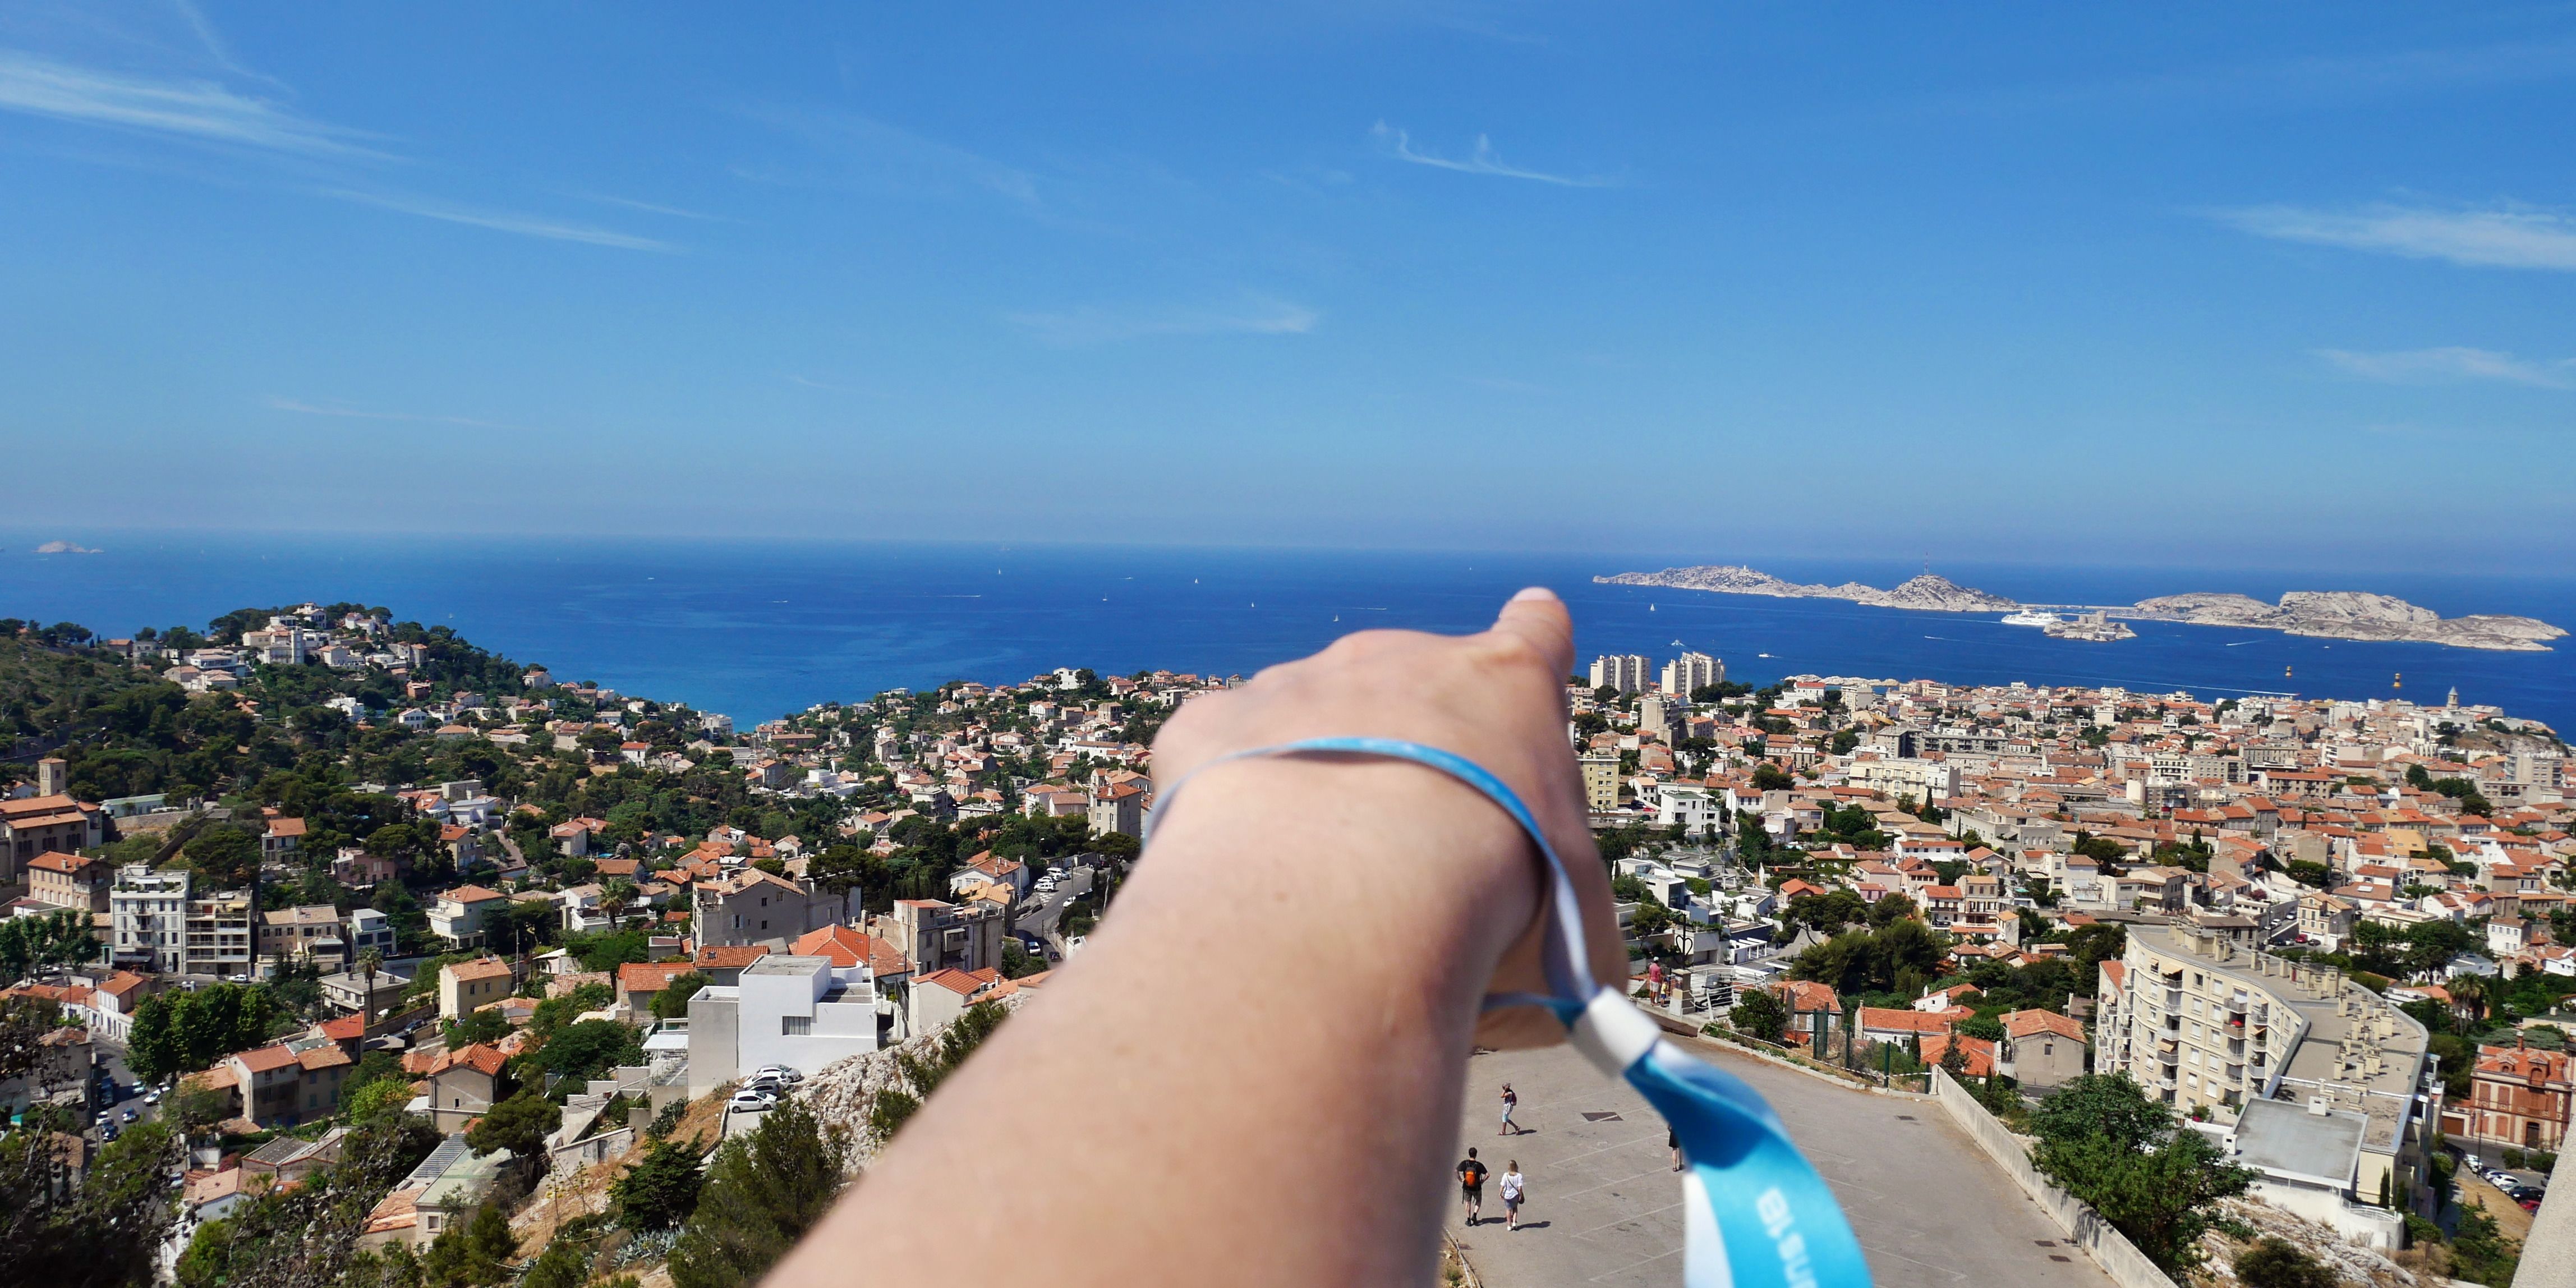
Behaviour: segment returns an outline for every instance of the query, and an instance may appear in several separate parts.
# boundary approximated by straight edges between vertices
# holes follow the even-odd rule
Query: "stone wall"
[[[2029,1142],[2013,1134],[1945,1071],[1935,1067],[1931,1076],[1935,1096],[1949,1116],[2024,1190],[2066,1235],[2069,1243],[2082,1247],[2121,1288],[2177,1288],[2172,1281],[2122,1234],[2088,1206],[2048,1181],[2029,1161]]]

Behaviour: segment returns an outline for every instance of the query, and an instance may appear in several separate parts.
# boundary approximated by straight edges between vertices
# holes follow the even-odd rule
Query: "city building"
[[[49,908],[97,913],[109,911],[113,871],[105,860],[58,852],[45,852],[24,865],[29,888],[29,897]]]
[[[1590,672],[1591,688],[1611,687],[1623,693],[1635,693],[1641,691],[1647,683],[1648,660],[1640,655],[1601,655],[1592,662]]]
[[[1723,661],[1708,654],[1694,651],[1684,653],[1663,667],[1660,687],[1664,693],[1686,699],[1701,688],[1725,683],[1725,669]]]
[[[2255,950],[2230,931],[2182,922],[2158,932],[2133,926],[2124,958],[2102,966],[2095,1064],[2101,1072],[2125,1072],[2178,1112],[2233,1128],[2241,1161],[2258,1170],[2303,1212],[2373,1246],[2399,1247],[2403,1230],[2397,1212],[2374,1206],[2384,1185],[2402,1206],[2413,1203],[2439,1130],[2440,1085],[2421,1024],[2331,967],[2308,966]]]
[[[1140,838],[1143,834],[1143,809],[1146,793],[1143,789],[1132,785],[1119,785],[1106,788],[1092,796],[1089,807],[1089,827],[1096,833],[1115,833]]]
[[[454,946],[460,946],[479,941],[485,917],[490,911],[507,903],[508,896],[481,886],[465,885],[441,893],[428,914],[431,931]]]
[[[2444,1106],[2444,1128],[2449,1134],[2503,1147],[2558,1152],[2567,1137],[2572,1093],[2576,1093],[2576,1056],[2564,1050],[2549,1050],[2520,1046],[2481,1046],[2475,1056],[2468,1101]]]
[[[699,882],[691,887],[693,929],[701,946],[761,945],[782,950],[797,937],[825,926],[844,923],[860,912],[860,892],[854,887],[842,894],[809,888],[806,884],[753,868],[746,868],[724,877]]]
[[[873,981],[866,966],[835,967],[828,958],[772,953],[748,964],[734,984],[704,986],[689,1000],[687,1033],[690,1094],[693,1098],[762,1066],[780,1064],[809,1074],[838,1059],[878,1049],[880,1004]]]
[[[1596,814],[1613,812],[1618,808],[1620,757],[1614,753],[1590,753],[1578,757],[1588,810]]]
[[[262,912],[258,929],[257,954],[262,963],[311,961],[335,970],[349,958],[347,939],[339,914],[333,905],[321,904]]]
[[[917,976],[943,969],[970,971],[999,967],[1004,930],[1002,914],[989,904],[960,906],[936,900],[895,900],[889,914],[876,920],[869,930],[877,938],[888,941],[903,954],[910,970]]]
[[[107,843],[107,817],[98,806],[82,803],[65,794],[64,762],[49,757],[39,763],[38,795],[17,799],[0,799],[0,883],[14,882],[26,864],[46,852],[75,853]]]
[[[439,1012],[441,1020],[454,1020],[511,995],[515,987],[513,971],[509,963],[498,957],[488,957],[441,966],[438,983]]]

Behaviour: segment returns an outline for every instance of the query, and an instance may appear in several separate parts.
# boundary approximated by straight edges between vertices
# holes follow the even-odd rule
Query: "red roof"
[[[366,1018],[360,1014],[353,1014],[324,1022],[318,1027],[323,1035],[336,1041],[347,1041],[364,1039]]]
[[[694,959],[697,966],[721,969],[738,969],[748,965],[770,952],[766,947],[759,945],[714,945],[699,948]]]
[[[667,987],[671,980],[694,969],[694,963],[683,960],[649,963],[628,963],[620,965],[617,972],[617,986],[620,992],[628,994],[658,992]]]
[[[970,972],[947,968],[922,977],[918,982],[922,984],[935,984],[965,997],[971,997],[977,992],[997,982],[999,978],[998,972],[990,968]]]

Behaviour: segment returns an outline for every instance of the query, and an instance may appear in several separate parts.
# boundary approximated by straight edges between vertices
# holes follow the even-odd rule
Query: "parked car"
[[[120,1122],[131,1124],[139,1120],[140,1114],[136,1109],[128,1108],[121,1113]]]
[[[777,1096],[755,1088],[744,1088],[727,1101],[726,1108],[729,1112],[762,1112],[774,1107],[777,1102]]]
[[[151,1105],[156,1105],[160,1103],[162,1096],[161,1090],[156,1087],[144,1093],[144,1104]]]
[[[2462,1154],[2461,1159],[2462,1164],[2473,1171],[2483,1174],[2485,1168],[2481,1156],[2474,1154]]]
[[[752,1076],[755,1081],[773,1078],[791,1085],[804,1081],[804,1075],[793,1067],[771,1064],[756,1070]]]

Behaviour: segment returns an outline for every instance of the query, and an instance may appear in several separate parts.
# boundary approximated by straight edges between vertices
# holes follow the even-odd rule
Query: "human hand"
[[[1554,593],[1534,587],[1507,603],[1491,630],[1460,638],[1405,631],[1355,632],[1311,657],[1265,669],[1242,687],[1195,698],[1174,714],[1153,744],[1154,777],[1171,785],[1230,753],[1319,737],[1364,736],[1412,741],[1449,751],[1487,768],[1522,798],[1568,869],[1582,912],[1593,972],[1602,983],[1625,990],[1627,961],[1604,869],[1592,841],[1578,768],[1566,742],[1565,678],[1573,663],[1570,617]],[[1396,797],[1375,803],[1408,816],[1430,815],[1443,820],[1442,840],[1499,882],[1463,884],[1480,915],[1519,917],[1536,910],[1494,963],[1483,992],[1547,993],[1541,954],[1550,909],[1539,858],[1511,818],[1470,788],[1433,770],[1420,770],[1391,779]],[[1563,1026],[1543,1009],[1517,1008],[1484,1015],[1475,1040],[1494,1048],[1548,1045],[1565,1038]],[[1189,796],[1192,809],[1213,808],[1204,786]]]

